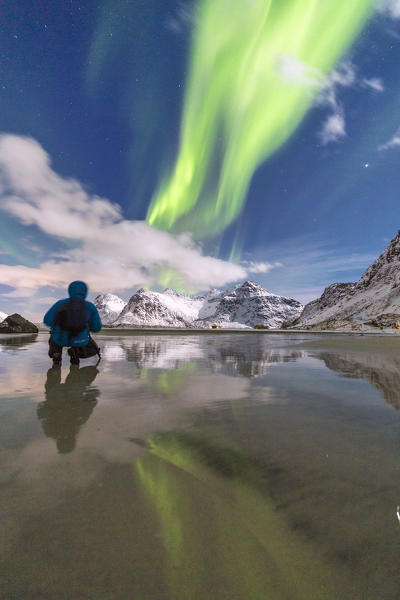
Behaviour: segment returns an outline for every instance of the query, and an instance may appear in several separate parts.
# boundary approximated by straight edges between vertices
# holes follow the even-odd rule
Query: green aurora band
[[[161,229],[176,231],[191,231],[199,239],[222,232],[240,214],[253,175],[257,168],[291,136],[313,104],[319,87],[284,79],[277,70],[278,57],[288,56],[310,68],[310,72],[318,71],[322,77],[327,75],[355,39],[374,9],[374,0],[234,0],[198,0],[184,102],[179,152],[171,175],[164,180],[152,200],[146,217],[149,223]]]

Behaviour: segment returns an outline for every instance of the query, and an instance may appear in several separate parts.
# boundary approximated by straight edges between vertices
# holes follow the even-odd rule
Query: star
[[[364,166],[366,168],[370,167],[369,166],[369,163],[365,163]]]

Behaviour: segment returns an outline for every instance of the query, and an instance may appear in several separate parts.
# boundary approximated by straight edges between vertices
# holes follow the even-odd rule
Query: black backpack
[[[75,337],[87,327],[88,321],[88,313],[84,299],[78,298],[71,298],[61,305],[56,314],[55,321],[55,325],[59,325],[62,330],[68,332],[71,337]]]

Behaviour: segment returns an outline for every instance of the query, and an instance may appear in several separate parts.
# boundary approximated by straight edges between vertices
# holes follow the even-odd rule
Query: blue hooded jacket
[[[66,298],[55,303],[47,312],[44,317],[43,322],[51,328],[51,334],[55,343],[61,346],[70,346],[74,347],[87,345],[89,341],[89,331],[96,332],[100,331],[102,325],[100,317],[96,307],[90,301],[85,301],[87,313],[87,327],[80,333],[76,336],[70,338],[68,332],[61,330],[60,326],[55,324],[55,319],[58,309],[69,300]],[[70,298],[80,298],[85,300],[88,292],[87,285],[81,281],[73,281],[68,288],[68,293]]]

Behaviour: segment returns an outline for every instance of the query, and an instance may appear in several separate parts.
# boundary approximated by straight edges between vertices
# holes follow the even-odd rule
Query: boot
[[[79,365],[80,363],[79,358],[78,356],[75,348],[72,347],[68,349],[68,354],[70,357],[70,364],[73,365]]]
[[[61,366],[61,354],[59,353],[54,353],[52,357],[53,361],[53,367]]]

